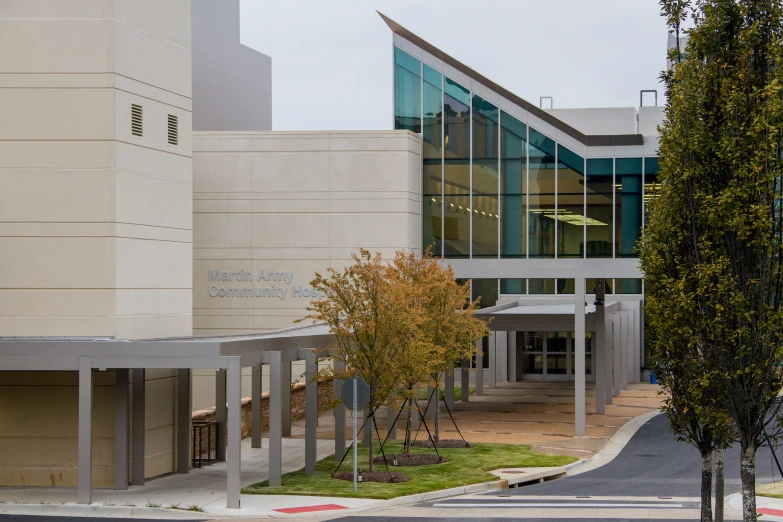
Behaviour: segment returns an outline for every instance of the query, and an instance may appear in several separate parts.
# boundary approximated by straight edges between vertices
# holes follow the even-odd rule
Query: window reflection
[[[472,237],[473,242],[472,253],[473,257],[498,257],[498,222],[499,218],[498,199],[498,108],[475,94],[472,101],[473,110],[472,129],[473,164],[472,173],[473,204]]]
[[[443,250],[447,257],[468,257],[470,253],[470,214],[471,210],[470,193],[470,123],[469,91],[450,79],[444,78],[444,158],[444,241]]]
[[[558,232],[557,236],[558,246],[558,257],[584,257],[584,162],[583,158],[561,145],[558,145],[557,198],[557,211],[556,216]]]
[[[635,248],[641,233],[642,207],[642,158],[615,158],[615,182],[616,194],[615,198],[616,240],[617,248],[616,257],[636,257]]]
[[[408,54],[395,47],[395,129],[406,129],[417,133],[421,131],[421,83],[420,78],[421,62]]]
[[[613,221],[613,158],[597,159],[587,159],[586,205],[587,203],[586,223],[587,249],[586,256],[592,258],[613,257],[612,225]]]
[[[442,164],[442,134],[443,130],[442,115],[442,75],[424,64],[423,101],[424,110],[423,119],[423,191],[424,205],[423,228],[423,244],[424,248],[432,245],[432,254],[439,257],[442,253],[442,221],[443,213],[442,177],[443,173]]]
[[[531,128],[529,128],[529,180],[528,184],[529,194],[529,257],[554,257],[555,229],[555,192],[556,188],[555,161],[555,142]]]
[[[501,257],[524,257],[526,253],[526,200],[527,178],[526,174],[527,162],[527,126],[505,112],[501,112],[500,126],[501,202],[500,220],[501,224]]]

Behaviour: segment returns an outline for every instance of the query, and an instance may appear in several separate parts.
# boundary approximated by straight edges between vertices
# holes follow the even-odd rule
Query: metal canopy
[[[491,331],[572,331],[575,323],[575,303],[524,304],[521,300],[482,309],[476,312],[477,316],[490,322],[488,326]],[[596,304],[587,304],[585,308],[585,331],[596,331]],[[608,303],[605,308],[609,310],[619,306],[619,303]]]

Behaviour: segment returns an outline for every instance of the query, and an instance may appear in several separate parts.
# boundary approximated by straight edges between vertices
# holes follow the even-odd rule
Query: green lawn
[[[454,401],[457,402],[462,399],[462,391],[460,386],[455,386],[454,391]],[[427,389],[423,389],[419,391],[418,400],[422,401],[422,399],[426,401],[429,397]],[[445,391],[442,387],[439,391],[439,396],[441,401],[445,401]],[[476,389],[475,387],[469,387],[469,394],[471,395],[475,393]]]
[[[488,471],[504,468],[527,467],[560,466],[576,461],[573,457],[543,454],[532,452],[529,446],[502,444],[474,444],[472,448],[454,449],[443,449],[439,451],[448,462],[436,465],[392,468],[412,478],[409,482],[395,484],[363,483],[358,484],[358,492],[354,493],[352,482],[330,478],[336,465],[333,455],[317,463],[316,474],[308,477],[303,470],[283,475],[281,487],[270,488],[266,481],[242,489],[243,494],[269,494],[350,497],[385,499],[496,480]],[[388,442],[384,449],[388,455],[402,452],[402,442]],[[367,449],[359,448],[359,467],[367,470]],[[341,471],[352,471],[352,452],[341,466]],[[414,453],[430,453],[434,450],[415,448]],[[386,469],[381,465],[375,468],[379,471]]]

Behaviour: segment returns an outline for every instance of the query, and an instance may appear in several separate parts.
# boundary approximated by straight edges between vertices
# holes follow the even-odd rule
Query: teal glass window
[[[586,247],[586,257],[591,258],[613,258],[613,171],[614,163],[612,158],[600,159],[589,158],[586,163],[586,234],[587,238]]]
[[[526,125],[508,114],[501,111],[500,122],[500,191],[501,209],[500,216],[501,238],[501,257],[526,257],[526,221],[527,217],[526,206],[527,178],[526,172],[527,166],[527,129]],[[513,291],[507,293],[523,293],[520,291]]]
[[[480,297],[480,308],[485,308],[493,306],[497,303],[498,297],[498,279],[472,279],[472,299],[474,300]]]
[[[470,118],[469,91],[444,76],[443,114],[444,136],[444,184],[443,189],[444,193],[443,210],[444,217],[443,252],[448,257],[470,257],[470,215],[472,211],[470,197]]]
[[[472,169],[472,257],[498,257],[498,232],[499,214],[498,203],[499,181],[499,128],[498,124],[499,116],[497,107],[478,96],[474,95],[472,101],[472,156],[473,160]]]
[[[615,186],[616,190],[615,199],[615,239],[617,246],[615,257],[636,257],[635,249],[641,234],[642,208],[642,158],[615,158]]]
[[[443,220],[443,187],[442,178],[443,174],[442,163],[443,145],[442,75],[428,66],[424,64],[423,101],[423,180],[424,214],[423,219],[423,244],[424,248],[431,246],[433,255],[442,256]]]
[[[648,213],[647,204],[658,195],[660,188],[658,181],[659,162],[657,157],[649,157],[644,159],[644,198],[643,202],[644,206],[644,219],[646,224]]]
[[[500,279],[500,290],[501,294],[527,294],[527,280],[523,279]]]
[[[617,286],[617,294],[642,294],[642,279],[616,279],[615,282]]]
[[[403,51],[395,47],[395,129],[406,129],[417,133],[421,132],[421,62]]]
[[[529,237],[528,242],[529,258],[555,257],[555,235],[556,213],[555,203],[556,185],[555,152],[555,142],[532,128],[529,128],[528,160],[529,168],[528,188],[529,194]]]
[[[556,283],[556,279],[528,279],[528,294],[555,294]]]
[[[566,257],[575,258],[584,257],[584,225],[585,221],[584,210],[584,159],[558,143],[557,196],[557,210],[556,214],[557,226],[558,257]]]

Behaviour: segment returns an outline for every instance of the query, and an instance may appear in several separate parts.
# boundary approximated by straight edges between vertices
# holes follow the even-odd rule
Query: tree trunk
[[[715,453],[715,503],[714,518],[715,522],[723,522],[724,518],[724,496],[725,492],[724,483],[724,457],[722,449],[717,449]]]
[[[712,451],[702,455],[702,465],[701,488],[701,522],[712,522]]]
[[[743,503],[743,522],[752,522],[757,521],[755,489],[755,449],[752,445],[748,446],[743,443],[741,450],[741,475]]]
[[[439,399],[439,395],[440,387],[439,389],[439,383],[435,385],[434,395],[435,405],[435,409],[434,416],[435,414],[434,429],[434,440],[437,444],[440,440],[440,420]]]
[[[406,456],[410,456],[411,452],[412,440],[412,413],[413,401],[409,400],[408,402],[407,415],[406,429],[405,446],[405,452]]]

